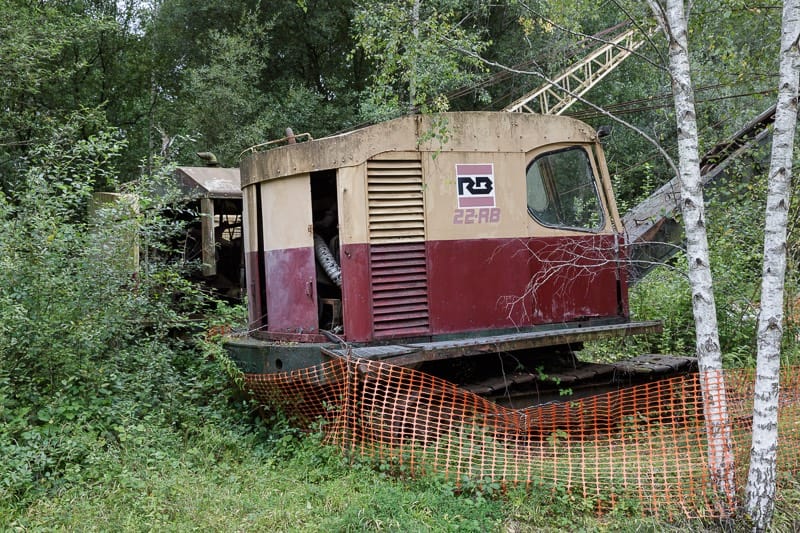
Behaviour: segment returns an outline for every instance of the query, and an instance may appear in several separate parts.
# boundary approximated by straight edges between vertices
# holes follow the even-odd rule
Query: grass
[[[417,480],[398,477],[377,465],[351,460],[332,447],[322,445],[317,435],[299,436],[284,426],[273,427],[258,433],[244,434],[211,426],[184,442],[174,439],[165,449],[163,435],[155,436],[159,442],[158,450],[144,442],[102,457],[106,475],[93,482],[48,494],[22,507],[0,502],[0,523],[6,531],[407,531],[638,531],[720,531],[715,525],[678,519],[672,523],[640,517],[637,506],[622,506],[598,519],[592,503],[564,490],[484,490],[466,483],[459,490],[452,484],[428,476]],[[795,510],[800,502],[800,490],[787,490],[776,517],[776,531],[789,531],[798,524]],[[734,526],[730,531],[747,530]]]
[[[271,443],[261,435],[244,436],[209,428],[185,445],[175,447],[158,460],[150,460],[154,450],[146,446],[139,449],[123,450],[115,457],[106,457],[109,475],[95,483],[73,487],[37,500],[22,509],[0,505],[0,519],[7,529],[25,531],[56,530],[79,531],[345,531],[368,530],[439,531],[491,531],[500,527],[502,520],[501,501],[480,496],[457,497],[446,486],[424,481],[403,481],[382,475],[378,470],[362,464],[353,464],[332,448],[321,445],[318,438],[286,435]]]
[[[22,501],[0,501],[0,531],[460,531],[626,531],[722,531],[717,524],[687,520],[674,513],[672,522],[642,516],[642,504],[620,485],[615,506],[598,519],[596,498],[585,498],[561,485],[553,485],[553,468],[569,474],[569,456],[609,457],[613,465],[601,462],[586,464],[587,472],[571,472],[575,483],[583,476],[618,479],[622,470],[639,467],[624,462],[616,449],[597,441],[568,444],[558,439],[541,443],[546,450],[538,483],[524,489],[503,487],[487,479],[446,480],[432,473],[410,478],[408,465],[351,457],[321,442],[321,432],[302,436],[279,416],[266,422],[245,418],[243,409],[230,405],[202,423],[176,429],[139,422],[121,431],[119,442],[93,454],[83,464],[79,483],[56,485]],[[800,530],[800,483],[785,478],[773,530],[781,532]],[[497,468],[513,468],[521,459],[508,444],[488,437],[478,442],[469,441],[470,429],[463,425],[453,439],[467,439],[478,456],[488,450],[498,458]],[[408,449],[418,467],[446,459],[441,440],[428,448]],[[745,519],[727,526],[726,531],[749,531]],[[675,435],[668,431],[661,445],[674,442]],[[674,456],[663,464],[664,468],[674,467]],[[474,463],[469,456],[464,458],[468,466]]]
[[[187,440],[155,434],[156,447],[144,439],[131,446],[105,454],[95,466],[106,473],[93,482],[62,489],[20,506],[9,502],[0,503],[0,522],[7,531],[439,531],[681,531],[691,523],[672,524],[638,517],[638,511],[622,507],[602,518],[596,518],[592,504],[564,491],[485,490],[464,483],[459,490],[452,484],[429,476],[418,479],[399,478],[376,465],[348,459],[336,449],[321,444],[318,435],[300,436],[280,424],[249,434],[210,425]],[[706,525],[693,522],[691,529],[698,531]]]

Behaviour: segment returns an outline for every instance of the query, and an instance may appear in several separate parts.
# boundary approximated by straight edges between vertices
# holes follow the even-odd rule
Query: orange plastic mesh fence
[[[246,383],[261,403],[280,408],[305,426],[322,417],[328,442],[412,474],[436,473],[458,484],[467,479],[474,483],[490,481],[545,490],[565,490],[596,502],[599,513],[622,501],[638,503],[642,513],[707,517],[716,515],[715,496],[707,466],[713,440],[707,438],[702,399],[704,390],[714,393],[725,383],[728,423],[732,435],[736,485],[741,493],[747,472],[751,433],[754,374],[751,369],[704,375],[703,384],[698,374],[676,377],[562,403],[552,403],[519,410],[504,408],[428,374],[380,362],[342,359],[307,369],[281,374],[247,374]],[[780,477],[797,474],[800,445],[800,367],[791,367],[782,373],[779,419],[780,441],[778,457]]]

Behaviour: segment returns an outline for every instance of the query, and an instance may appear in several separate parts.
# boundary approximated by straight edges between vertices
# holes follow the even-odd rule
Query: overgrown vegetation
[[[641,2],[463,2],[452,0],[423,1],[418,46],[408,47],[414,2],[336,0],[283,2],[166,0],[159,2],[69,1],[42,3],[13,0],[0,3],[0,55],[5,63],[0,92],[0,282],[0,529],[21,530],[372,530],[655,531],[705,528],[708,524],[666,524],[631,517],[635,510],[624,505],[600,520],[587,502],[564,490],[534,487],[526,491],[465,479],[454,485],[430,476],[409,480],[390,465],[361,464],[321,445],[319,434],[301,436],[275,413],[265,420],[252,416],[250,403],[235,387],[221,348],[204,335],[215,322],[243,319],[243,311],[218,302],[187,281],[178,266],[166,260],[176,225],[164,216],[167,161],[193,164],[196,150],[214,150],[225,165],[237,165],[239,153],[250,145],[281,136],[287,124],[318,136],[405,111],[411,103],[432,109],[499,109],[540,81],[485,72],[478,62],[453,53],[454,44],[502,63],[553,74],[571,60],[575,43],[628,17],[645,22]],[[709,146],[770,105],[778,10],[736,1],[694,3],[699,103],[705,144]],[[763,175],[746,164],[737,188],[714,191],[709,217],[723,353],[729,366],[753,365],[764,198]],[[601,358],[647,352],[690,354],[693,341],[688,285],[679,267],[653,273],[630,295],[634,317],[664,319],[666,331],[658,337],[594,345],[591,349]],[[596,89],[589,98],[623,115],[668,145],[673,131],[666,74],[658,70],[659,48],[648,45]],[[664,181],[668,171],[641,139],[619,128],[608,142],[608,157],[623,212]],[[139,199],[90,211],[90,195],[136,179],[127,189]],[[789,297],[785,358],[798,361],[798,301]],[[775,528],[796,529],[797,490],[785,490]],[[577,104],[574,114],[596,125],[608,120]],[[143,254],[137,268],[130,249],[137,242]],[[799,259],[793,243],[790,262]]]
[[[423,530],[488,531],[506,527],[524,531],[563,527],[618,530],[630,519],[624,506],[609,517],[597,520],[593,506],[568,492],[505,490],[495,483],[467,479],[446,482],[432,474],[413,479],[389,465],[362,463],[322,444],[319,433],[302,436],[276,414],[265,420],[254,417],[246,397],[237,391],[220,348],[204,336],[216,319],[230,320],[241,312],[219,305],[184,278],[165,247],[178,227],[164,216],[166,181],[157,175],[143,177],[136,186],[136,205],[123,201],[90,210],[91,193],[98,180],[112,180],[122,143],[117,132],[97,122],[92,111],[74,115],[23,161],[18,188],[0,199],[0,328],[0,454],[0,524],[11,529],[124,530],[152,529],[257,530]],[[137,268],[130,252],[136,242],[144,254]],[[81,140],[78,132],[95,125],[95,134]]]
[[[114,129],[101,129],[83,140],[78,134],[96,117],[90,112],[75,115],[25,158],[16,189],[10,195],[0,195],[0,382],[0,496],[17,507],[79,483],[90,484],[113,478],[112,457],[123,457],[129,447],[145,448],[163,455],[173,439],[186,438],[223,414],[229,398],[227,378],[207,356],[211,353],[199,337],[207,325],[192,318],[197,309],[212,302],[196,287],[188,283],[175,266],[152,257],[137,266],[132,259],[135,245],[153,255],[176,227],[160,213],[168,196],[150,197],[142,190],[135,205],[124,202],[97,209],[93,217],[87,215],[93,189],[99,180],[113,180],[115,160],[123,145]],[[144,178],[139,186],[153,188],[146,182],[160,177]]]
[[[756,341],[756,325],[759,309],[759,298],[762,263],[764,205],[766,193],[766,175],[762,168],[764,153],[754,152],[750,157],[731,166],[728,170],[733,176],[728,187],[708,188],[708,230],[721,344],[724,362],[729,367],[751,367],[755,365]],[[588,347],[587,356],[597,358],[616,358],[650,352],[655,353],[694,354],[694,325],[692,320],[689,284],[683,266],[687,259],[679,252],[668,264],[650,273],[630,291],[630,311],[635,318],[645,320],[655,319],[663,321],[664,329],[662,334],[596,343]],[[798,341],[797,300],[796,252],[796,238],[790,237],[790,251],[785,308],[787,319],[783,351],[787,363],[797,362],[800,348]],[[797,218],[797,194],[792,201],[794,212],[793,219]]]

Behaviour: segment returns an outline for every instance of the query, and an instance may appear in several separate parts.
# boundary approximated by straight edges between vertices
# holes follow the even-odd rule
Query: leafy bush
[[[158,439],[182,437],[200,428],[207,419],[228,417],[226,407],[228,378],[216,362],[205,357],[211,348],[195,339],[205,323],[195,316],[208,299],[171,265],[150,254],[136,269],[132,259],[132,245],[137,242],[142,250],[155,249],[176,230],[174,223],[161,216],[165,196],[151,196],[146,190],[164,189],[164,177],[145,178],[135,192],[140,199],[136,206],[122,202],[97,209],[90,218],[87,213],[96,180],[111,181],[115,159],[124,144],[115,131],[102,131],[85,139],[80,135],[87,116],[76,115],[20,163],[15,190],[8,196],[0,195],[0,453],[5,458],[0,465],[0,499],[24,500],[46,491],[105,475],[104,469],[92,466],[107,460],[99,455],[134,445],[155,451]]]
[[[764,208],[766,195],[766,175],[752,170],[757,166],[751,161],[727,168],[731,176],[724,187],[708,188],[706,194],[708,205],[706,217],[720,340],[724,363],[728,366],[754,366],[756,354],[756,332],[759,309],[763,243]],[[631,315],[638,320],[660,319],[664,324],[663,334],[641,338],[616,339],[590,345],[588,350],[592,358],[619,358],[650,352],[691,355],[695,353],[695,335],[685,255],[679,254],[670,260],[669,264],[654,270],[634,287],[630,294]],[[783,348],[787,361],[797,361],[800,348],[798,344],[797,293],[798,282],[793,265],[796,260],[791,252],[797,249],[796,239],[790,228],[786,291],[786,314],[788,318]]]

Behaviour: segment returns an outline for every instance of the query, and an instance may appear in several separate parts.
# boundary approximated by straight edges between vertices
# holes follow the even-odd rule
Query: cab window
[[[540,155],[530,163],[526,172],[528,210],[531,216],[545,226],[592,231],[597,231],[604,226],[604,216],[596,186],[596,182],[587,152],[582,147],[573,147]]]

